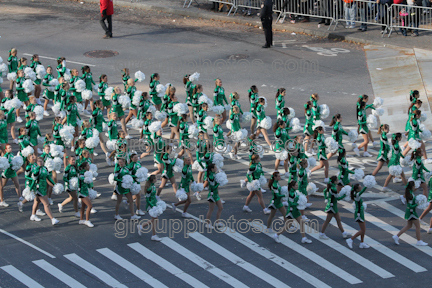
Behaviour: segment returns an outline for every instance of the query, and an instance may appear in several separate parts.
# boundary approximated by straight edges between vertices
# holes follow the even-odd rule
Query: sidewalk
[[[329,32],[327,26],[321,25],[321,27],[317,26],[320,19],[315,18],[311,18],[311,22],[305,23],[299,23],[291,24],[288,19],[282,24],[273,24],[273,29],[283,32],[292,33],[303,33],[315,36],[333,39],[339,39],[364,44],[370,44],[396,48],[397,47],[412,48],[431,49],[431,38],[432,32],[426,31],[420,31],[420,37],[403,36],[399,33],[393,32],[389,39],[386,35],[382,38],[380,26],[368,25],[368,31],[362,32],[355,29],[347,29],[343,27],[343,22],[340,23],[333,32],[333,25]],[[194,18],[210,19],[218,21],[229,21],[244,25],[261,26],[260,18],[256,15],[259,10],[253,9],[252,16],[243,16],[240,8],[235,16],[227,16],[227,12],[215,12],[211,10],[213,3],[205,0],[197,0],[199,6],[194,1],[189,8],[183,8],[184,0],[134,0],[130,1],[124,0],[116,0],[113,6],[118,6],[143,9],[146,10],[154,10],[172,14]],[[88,2],[99,3],[99,0],[82,0]],[[276,19],[276,15],[274,15],[274,22]]]

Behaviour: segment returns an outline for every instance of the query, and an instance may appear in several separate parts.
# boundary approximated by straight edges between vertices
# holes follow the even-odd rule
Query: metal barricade
[[[236,6],[235,10],[233,14],[235,15],[239,7],[244,8],[245,8],[249,10],[249,12],[253,9],[259,10],[261,7],[262,0],[236,0]]]
[[[193,1],[194,2],[199,6],[199,2],[198,4],[197,0],[185,0],[183,7],[184,9],[186,5],[189,1],[189,3],[188,6],[185,8],[189,8]]]
[[[399,4],[392,4],[390,14],[391,12],[391,30],[388,36],[389,38],[395,27],[399,29],[402,33],[402,34],[406,35],[407,30],[412,30],[413,34],[418,35],[418,30],[432,31],[432,8],[428,7],[420,6],[414,6]]]
[[[230,8],[229,9],[227,16],[229,16],[232,12],[237,10],[237,8],[236,4],[237,0],[209,0],[207,1],[212,2],[219,3],[219,5],[226,5]]]

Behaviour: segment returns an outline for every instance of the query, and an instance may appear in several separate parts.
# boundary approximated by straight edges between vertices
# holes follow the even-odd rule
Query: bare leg
[[[322,226],[321,233],[325,233],[325,231],[327,227],[334,215],[333,213],[329,212],[328,211],[326,219]]]
[[[412,224],[412,220],[408,220],[410,221],[407,221],[406,227],[405,225],[398,233],[397,236],[400,237],[400,235],[401,235],[411,228],[413,223]]]
[[[216,204],[218,208],[218,210],[216,216],[216,220],[219,220],[223,209],[223,205],[221,201],[222,200],[218,200],[216,203]]]
[[[275,162],[275,171],[278,171],[278,168],[280,164],[280,160],[278,159],[276,159]]]
[[[45,213],[47,214],[50,219],[53,219],[52,212],[51,214],[50,206],[48,200],[48,196],[42,196],[44,197],[38,196],[37,196],[44,206]]]
[[[334,216],[336,220],[338,227],[343,234],[344,230],[341,222],[340,214],[338,213],[337,212]]]
[[[122,196],[124,195],[120,194],[117,194],[117,200],[115,208],[115,215],[119,215],[119,208],[121,202],[122,204]]]
[[[369,143],[368,136],[367,134],[362,134],[362,136],[364,140],[361,144],[357,147],[359,150],[364,147],[364,150],[366,153],[368,144]]]
[[[265,204],[264,204],[262,192],[259,190],[255,191],[254,191],[257,196],[258,200],[258,202],[262,208],[263,209],[265,209]]]
[[[257,119],[256,118],[252,118],[251,120],[250,131],[251,129],[251,134],[254,134],[255,130],[256,124]]]
[[[372,174],[372,176],[376,176],[376,175],[380,170],[382,167],[384,163],[384,161],[380,161],[382,160],[378,161],[377,167],[375,169]]]
[[[429,205],[423,212],[419,218],[421,221],[432,209],[432,203],[429,203]]]
[[[272,221],[275,215],[277,210],[275,209],[271,209],[271,212],[268,218],[267,223],[267,228],[270,228],[271,226]]]
[[[255,195],[255,192],[257,191],[250,191],[250,193],[247,198],[245,204],[245,206],[249,206],[250,203]]]
[[[175,194],[177,191],[177,185],[174,177],[173,177],[169,179],[172,185],[174,192]]]
[[[206,216],[206,220],[210,220],[212,214],[216,205],[217,204],[213,202],[209,202],[209,208]],[[205,221],[208,222],[210,221]]]
[[[413,219],[413,223],[416,229],[416,237],[419,242],[421,239],[421,233],[420,224],[418,219],[414,220]]]
[[[163,188],[164,188],[165,184],[166,184],[167,180],[166,178],[162,178],[161,181],[161,183],[157,191],[157,196],[160,196],[161,193]]]
[[[263,129],[260,129],[260,131],[263,135],[265,140],[270,147],[271,145],[271,143],[267,133],[267,130]]]

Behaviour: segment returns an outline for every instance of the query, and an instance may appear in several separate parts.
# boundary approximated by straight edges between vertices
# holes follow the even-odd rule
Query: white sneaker
[[[94,214],[97,213],[97,210],[93,208],[92,208],[90,212],[92,213],[90,214]]]
[[[0,202],[0,207],[7,207],[10,205],[8,204],[4,201],[2,202]]]
[[[45,110],[44,109],[43,115],[48,117],[49,116],[50,116],[49,112]]]
[[[18,140],[17,139],[13,139],[13,141],[15,144],[19,144]]]
[[[271,233],[275,233],[275,230],[274,232],[272,228],[266,228],[264,232],[268,234]]]
[[[75,217],[80,218],[80,212],[76,212],[74,215]]]
[[[427,164],[431,164],[432,162],[432,158],[429,158],[423,161],[425,162],[423,163]]]
[[[308,157],[312,157],[313,155],[313,154],[309,152],[305,152],[305,155]]]
[[[261,138],[264,138],[263,134],[261,134],[257,137]]]
[[[117,196],[118,195],[114,194],[111,196],[111,200],[117,201],[115,200],[117,200]]]
[[[131,139],[133,137],[129,135],[129,134],[125,136],[125,139]]]
[[[99,198],[101,195],[101,193],[97,193],[96,198]]]
[[[427,234],[432,234],[432,228],[429,228],[427,232]]]
[[[140,209],[138,210],[136,210],[136,214],[142,216],[146,215],[145,214],[145,212]]]
[[[152,241],[156,241],[159,242],[163,240],[156,235],[153,235],[151,238]]]
[[[276,232],[273,236],[273,240],[274,239],[276,243],[281,243],[280,238],[279,240],[279,235],[276,234]]]
[[[141,216],[136,215],[132,215],[134,216],[131,216],[131,220],[137,220],[141,218]]]
[[[41,221],[41,219],[35,215],[31,215],[30,220],[32,221],[36,221],[37,222]]]
[[[180,215],[184,218],[191,218],[191,216],[187,213],[184,212]]]
[[[265,190],[261,188],[261,193],[266,193],[266,190]]]
[[[363,242],[361,242],[359,246],[360,249],[366,249],[371,247],[367,244]]]
[[[393,179],[393,183],[398,183],[402,182],[402,179],[399,177],[394,177]]]
[[[137,232],[140,237],[142,234],[142,225],[137,225]]]
[[[95,226],[88,220],[89,221],[85,221],[84,223],[87,227],[92,228]]]
[[[23,121],[21,117],[17,117],[16,120],[17,122],[22,123]]]
[[[194,195],[197,199],[199,202],[201,199],[201,197],[199,192],[195,192]]]
[[[263,209],[263,213],[266,215],[270,214],[271,212],[272,211],[268,208],[264,208],[266,209]]]
[[[404,196],[402,195],[400,195],[400,199],[403,204],[405,205],[406,204],[406,200]]]
[[[60,170],[56,170],[56,173],[59,174],[62,172]]]
[[[343,232],[342,235],[344,239],[351,237],[352,237],[352,234],[347,232]]]
[[[44,216],[47,214],[43,212],[39,209],[36,211],[36,215],[39,216]]]
[[[360,153],[358,148],[357,147],[353,149],[353,150],[358,157],[360,157]]]
[[[115,215],[114,218],[116,220],[122,220],[123,218],[119,215]]]
[[[176,212],[176,208],[175,203],[171,203],[171,207],[173,212]]]
[[[122,200],[122,203],[124,207],[126,210],[129,209],[129,203],[128,205],[127,200]]]
[[[108,152],[106,152],[105,155],[107,158],[109,157],[110,153]]]
[[[312,203],[306,203],[305,207],[306,205],[306,209],[307,208],[312,206],[314,204]]]
[[[253,211],[247,206],[244,206],[243,209],[244,212],[248,212],[249,213]]]
[[[51,219],[52,225],[57,225],[60,221],[55,218],[53,218]]]
[[[88,110],[84,110],[83,114],[84,113],[86,115],[91,115],[89,111]]]
[[[352,250],[353,246],[353,240],[350,238],[346,240],[346,242],[350,249],[351,248]]]
[[[245,180],[240,180],[240,186],[241,188],[245,188],[247,184]]]
[[[330,238],[324,233],[319,233],[319,238],[323,240],[327,240]]]
[[[21,212],[22,214],[23,210],[23,204],[21,201],[17,203],[18,208],[19,212]]]
[[[393,235],[392,237],[396,245],[399,245],[399,237],[397,235]]]
[[[393,191],[387,187],[382,187],[382,191],[384,192],[388,192]]]
[[[289,178],[290,175],[289,172],[285,172],[287,173],[283,174],[283,177],[288,178]]]
[[[305,222],[309,222],[310,221],[309,217],[308,219],[306,215],[302,215],[302,220]]]
[[[205,228],[212,229],[213,229],[213,226],[211,224],[207,223],[205,224]]]
[[[363,157],[372,157],[372,155],[366,151],[363,153]]]
[[[53,200],[50,198],[48,198],[49,204],[52,205],[54,204]],[[44,153],[42,152],[43,153],[38,153],[40,154]],[[38,150],[39,150],[39,149],[38,148]]]
[[[232,160],[236,160],[235,157],[235,155],[231,152],[230,151],[229,155]]]
[[[220,199],[221,203],[224,204],[226,203],[226,201],[222,199]]]
[[[420,240],[418,241],[417,241],[416,245],[419,246],[426,246],[429,244],[424,242],[425,241]]]
[[[305,243],[308,244],[312,243],[312,240],[308,239],[310,238],[304,237],[303,237],[301,241],[301,243]]]
[[[79,220],[79,224],[78,222],[79,225],[84,225],[86,221],[87,220]]]
[[[218,222],[214,225],[218,228],[221,228],[225,227],[223,223],[222,222]]]
[[[329,178],[325,178],[323,182],[326,184],[329,182]]]
[[[94,156],[98,156],[98,153],[94,152],[93,154]]]
[[[238,160],[242,159],[242,157],[237,155],[234,155],[236,160]]]
[[[40,98],[36,98],[36,102],[38,105],[42,105]]]

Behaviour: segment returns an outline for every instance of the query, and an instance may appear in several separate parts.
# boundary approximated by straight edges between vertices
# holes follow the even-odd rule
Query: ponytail
[[[297,182],[294,180],[292,180],[288,185],[288,192],[295,186]]]
[[[360,184],[358,183],[354,185],[351,189],[350,196],[351,200],[355,201],[354,200],[355,196],[355,192],[360,188]]]
[[[413,190],[415,186],[415,182],[413,181],[409,181],[407,185],[406,186],[405,193],[405,197],[407,201],[412,200],[412,195],[410,191]]]
[[[255,160],[259,158],[259,155],[255,154],[251,156],[251,160],[249,164],[250,167],[254,162]]]
[[[378,130],[378,135],[381,135],[384,131],[385,129],[389,129],[389,125],[387,124],[381,124]]]
[[[327,185],[327,192],[330,192],[332,184],[337,180],[337,176],[331,176]]]
[[[273,132],[275,133],[278,128],[285,123],[283,120],[278,120],[273,126]]]
[[[81,68],[82,74],[86,73],[87,71],[90,72],[90,67],[86,65],[87,66],[84,66]]]
[[[304,106],[305,110],[305,114],[307,114],[307,112],[310,108],[312,106],[312,102],[311,101],[307,101],[305,105]]]
[[[414,160],[421,155],[421,150],[419,149],[415,150],[414,150],[411,155],[410,161],[413,161]]]
[[[150,83],[151,83],[155,80],[153,79],[159,76],[159,74],[157,73],[153,73],[150,77]]]
[[[144,190],[146,194],[148,189],[149,188],[156,178],[156,176],[154,175],[150,175],[147,179],[145,184],[144,186]]]
[[[418,96],[419,95],[419,91],[417,90],[411,90],[410,93],[410,101],[411,103],[414,99],[415,98],[419,98],[414,96]]]
[[[284,92],[285,91],[287,90],[284,88],[279,88],[277,91],[275,96],[275,100],[277,100],[278,96]]]
[[[368,99],[369,96],[365,94],[358,96],[357,107],[357,114],[358,116],[358,112],[366,105],[364,101],[362,101]]]
[[[251,102],[251,98],[252,94],[254,94],[257,88],[256,85],[252,85],[248,91],[248,94],[249,102]]]
[[[103,81],[102,79],[106,77],[106,74],[102,74],[99,78],[100,83],[104,82]]]
[[[186,85],[189,80],[189,78],[190,74],[186,74],[183,78],[183,84]]]
[[[337,113],[339,114],[334,115],[332,118],[331,122],[329,126],[332,126],[336,124],[334,123],[338,122],[336,121],[340,119],[341,115],[342,114]]]
[[[314,139],[317,139],[319,133],[317,132],[322,131],[323,128],[320,126],[316,128],[315,128],[313,136]]]
[[[270,188],[271,190],[276,177],[279,175],[279,172],[276,171],[275,173],[274,171],[269,181],[268,186],[269,190]]]
[[[398,140],[396,139],[400,139],[402,135],[401,133],[394,133],[392,136],[392,145],[394,146]]]

